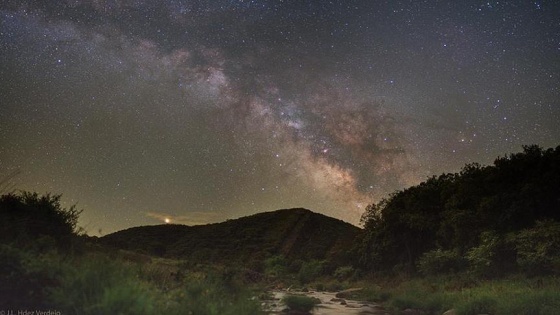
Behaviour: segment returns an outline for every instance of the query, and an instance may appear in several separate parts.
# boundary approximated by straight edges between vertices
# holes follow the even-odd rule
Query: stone
[[[376,309],[376,308],[368,306],[369,307],[364,307],[360,308],[358,315],[382,315],[389,314],[384,310]]]
[[[354,292],[363,290],[363,288],[352,288],[350,289],[345,290],[338,292],[335,296],[338,298],[347,298]]]
[[[345,300],[341,298],[333,298],[329,301],[334,302],[342,302]]]
[[[401,312],[402,315],[424,315],[424,312],[420,310],[416,309],[412,309],[408,308],[410,309],[406,309]]]

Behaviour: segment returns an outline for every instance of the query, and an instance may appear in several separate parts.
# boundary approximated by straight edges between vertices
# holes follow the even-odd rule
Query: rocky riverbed
[[[282,298],[287,295],[303,295],[320,300],[321,301],[310,314],[317,315],[389,315],[389,313],[380,305],[371,302],[367,302],[351,300],[338,297],[336,292],[321,292],[311,291],[307,292],[279,290],[277,291],[271,291],[269,299],[264,301],[263,304],[264,309],[270,314],[303,314],[301,313],[291,313],[287,307],[282,301]]]

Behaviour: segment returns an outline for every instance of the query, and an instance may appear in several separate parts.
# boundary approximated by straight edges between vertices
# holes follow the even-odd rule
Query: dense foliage
[[[10,243],[27,244],[31,242],[38,246],[42,243],[55,242],[59,249],[69,249],[76,237],[79,231],[77,225],[78,218],[81,211],[77,210],[75,206],[68,208],[63,208],[60,202],[61,195],[52,195],[48,194],[40,196],[36,193],[26,192],[5,194],[0,197],[0,241],[3,243]]]
[[[73,207],[68,209],[61,206],[60,195],[39,195],[35,193],[22,192],[17,194],[7,194],[0,197],[0,308],[15,310],[28,310],[68,314],[260,314],[259,302],[252,299],[241,272],[231,269],[219,269],[209,266],[188,270],[177,261],[154,260],[149,256],[105,248],[88,242],[79,232],[77,221],[80,212]]]
[[[426,273],[458,271],[465,268],[483,276],[492,276],[521,269],[530,273],[558,273],[560,269],[560,186],[560,147],[545,150],[537,146],[524,146],[524,152],[510,155],[496,159],[493,166],[482,166],[476,163],[467,165],[458,173],[432,177],[420,184],[392,194],[378,203],[368,206],[362,219],[365,230],[358,250],[361,268],[376,271],[400,271],[413,272],[419,270]]]
[[[310,314],[309,312],[314,309],[317,304],[320,304],[321,301],[317,299],[302,295],[288,295],[283,298],[283,301],[286,305],[291,311],[296,311],[298,315],[302,313],[305,314]]]

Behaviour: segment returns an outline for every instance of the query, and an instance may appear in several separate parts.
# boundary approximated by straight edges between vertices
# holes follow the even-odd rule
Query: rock
[[[358,314],[361,315],[384,315],[388,314],[385,310],[377,308],[374,306],[362,306],[360,309]]]
[[[443,315],[457,315],[456,311],[455,309],[451,309],[447,311],[442,314]]]
[[[380,305],[373,305],[372,307],[379,310],[384,310],[384,307]]]
[[[335,296],[338,298],[347,298],[349,297],[351,293],[363,290],[363,288],[353,288],[345,290],[338,292]]]
[[[345,299],[337,298],[333,298],[329,301],[334,302],[343,302],[344,300]]]
[[[362,315],[392,315],[384,311],[368,310],[362,310],[357,314]]]
[[[423,311],[415,309],[406,309],[401,312],[402,315],[424,315],[425,313]]]

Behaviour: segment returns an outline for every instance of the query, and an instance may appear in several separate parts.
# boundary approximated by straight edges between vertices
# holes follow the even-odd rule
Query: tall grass
[[[137,279],[133,269],[130,265],[101,256],[89,256],[77,259],[66,264],[64,271],[59,280],[59,285],[54,287],[50,291],[50,298],[54,305],[64,313],[77,314],[152,314],[157,300],[149,284],[141,282]]]
[[[195,272],[179,269],[179,264],[172,265],[158,261],[147,263],[140,263],[122,260],[119,256],[105,253],[89,253],[79,256],[61,256],[54,251],[39,255],[3,245],[0,249],[0,269],[4,286],[17,289],[17,293],[21,298],[13,300],[16,295],[9,297],[4,296],[12,308],[27,308],[31,306],[54,309],[64,314],[138,314],[142,315],[155,314],[191,314],[212,315],[257,314],[261,312],[258,301],[251,299],[251,293],[233,276],[231,271],[211,269]],[[2,306],[9,306],[0,300]]]
[[[560,314],[560,279],[552,277],[530,279],[522,277],[514,277],[506,279],[487,281],[480,281],[464,278],[459,281],[455,278],[447,277],[431,277],[422,279],[404,280],[397,283],[379,279],[377,285],[370,283],[363,284],[367,287],[360,298],[383,302],[380,296],[387,297],[384,303],[386,307],[396,313],[409,308],[421,310],[428,314],[435,314],[439,315],[450,309],[455,309],[457,315],[473,315],[482,314],[505,315],[541,315]]]
[[[480,286],[468,289],[456,294],[457,300],[457,315],[466,315],[486,313],[499,315],[506,314],[540,315],[551,314],[560,314],[560,280],[553,278],[537,279],[514,279],[490,281],[485,283]]]

